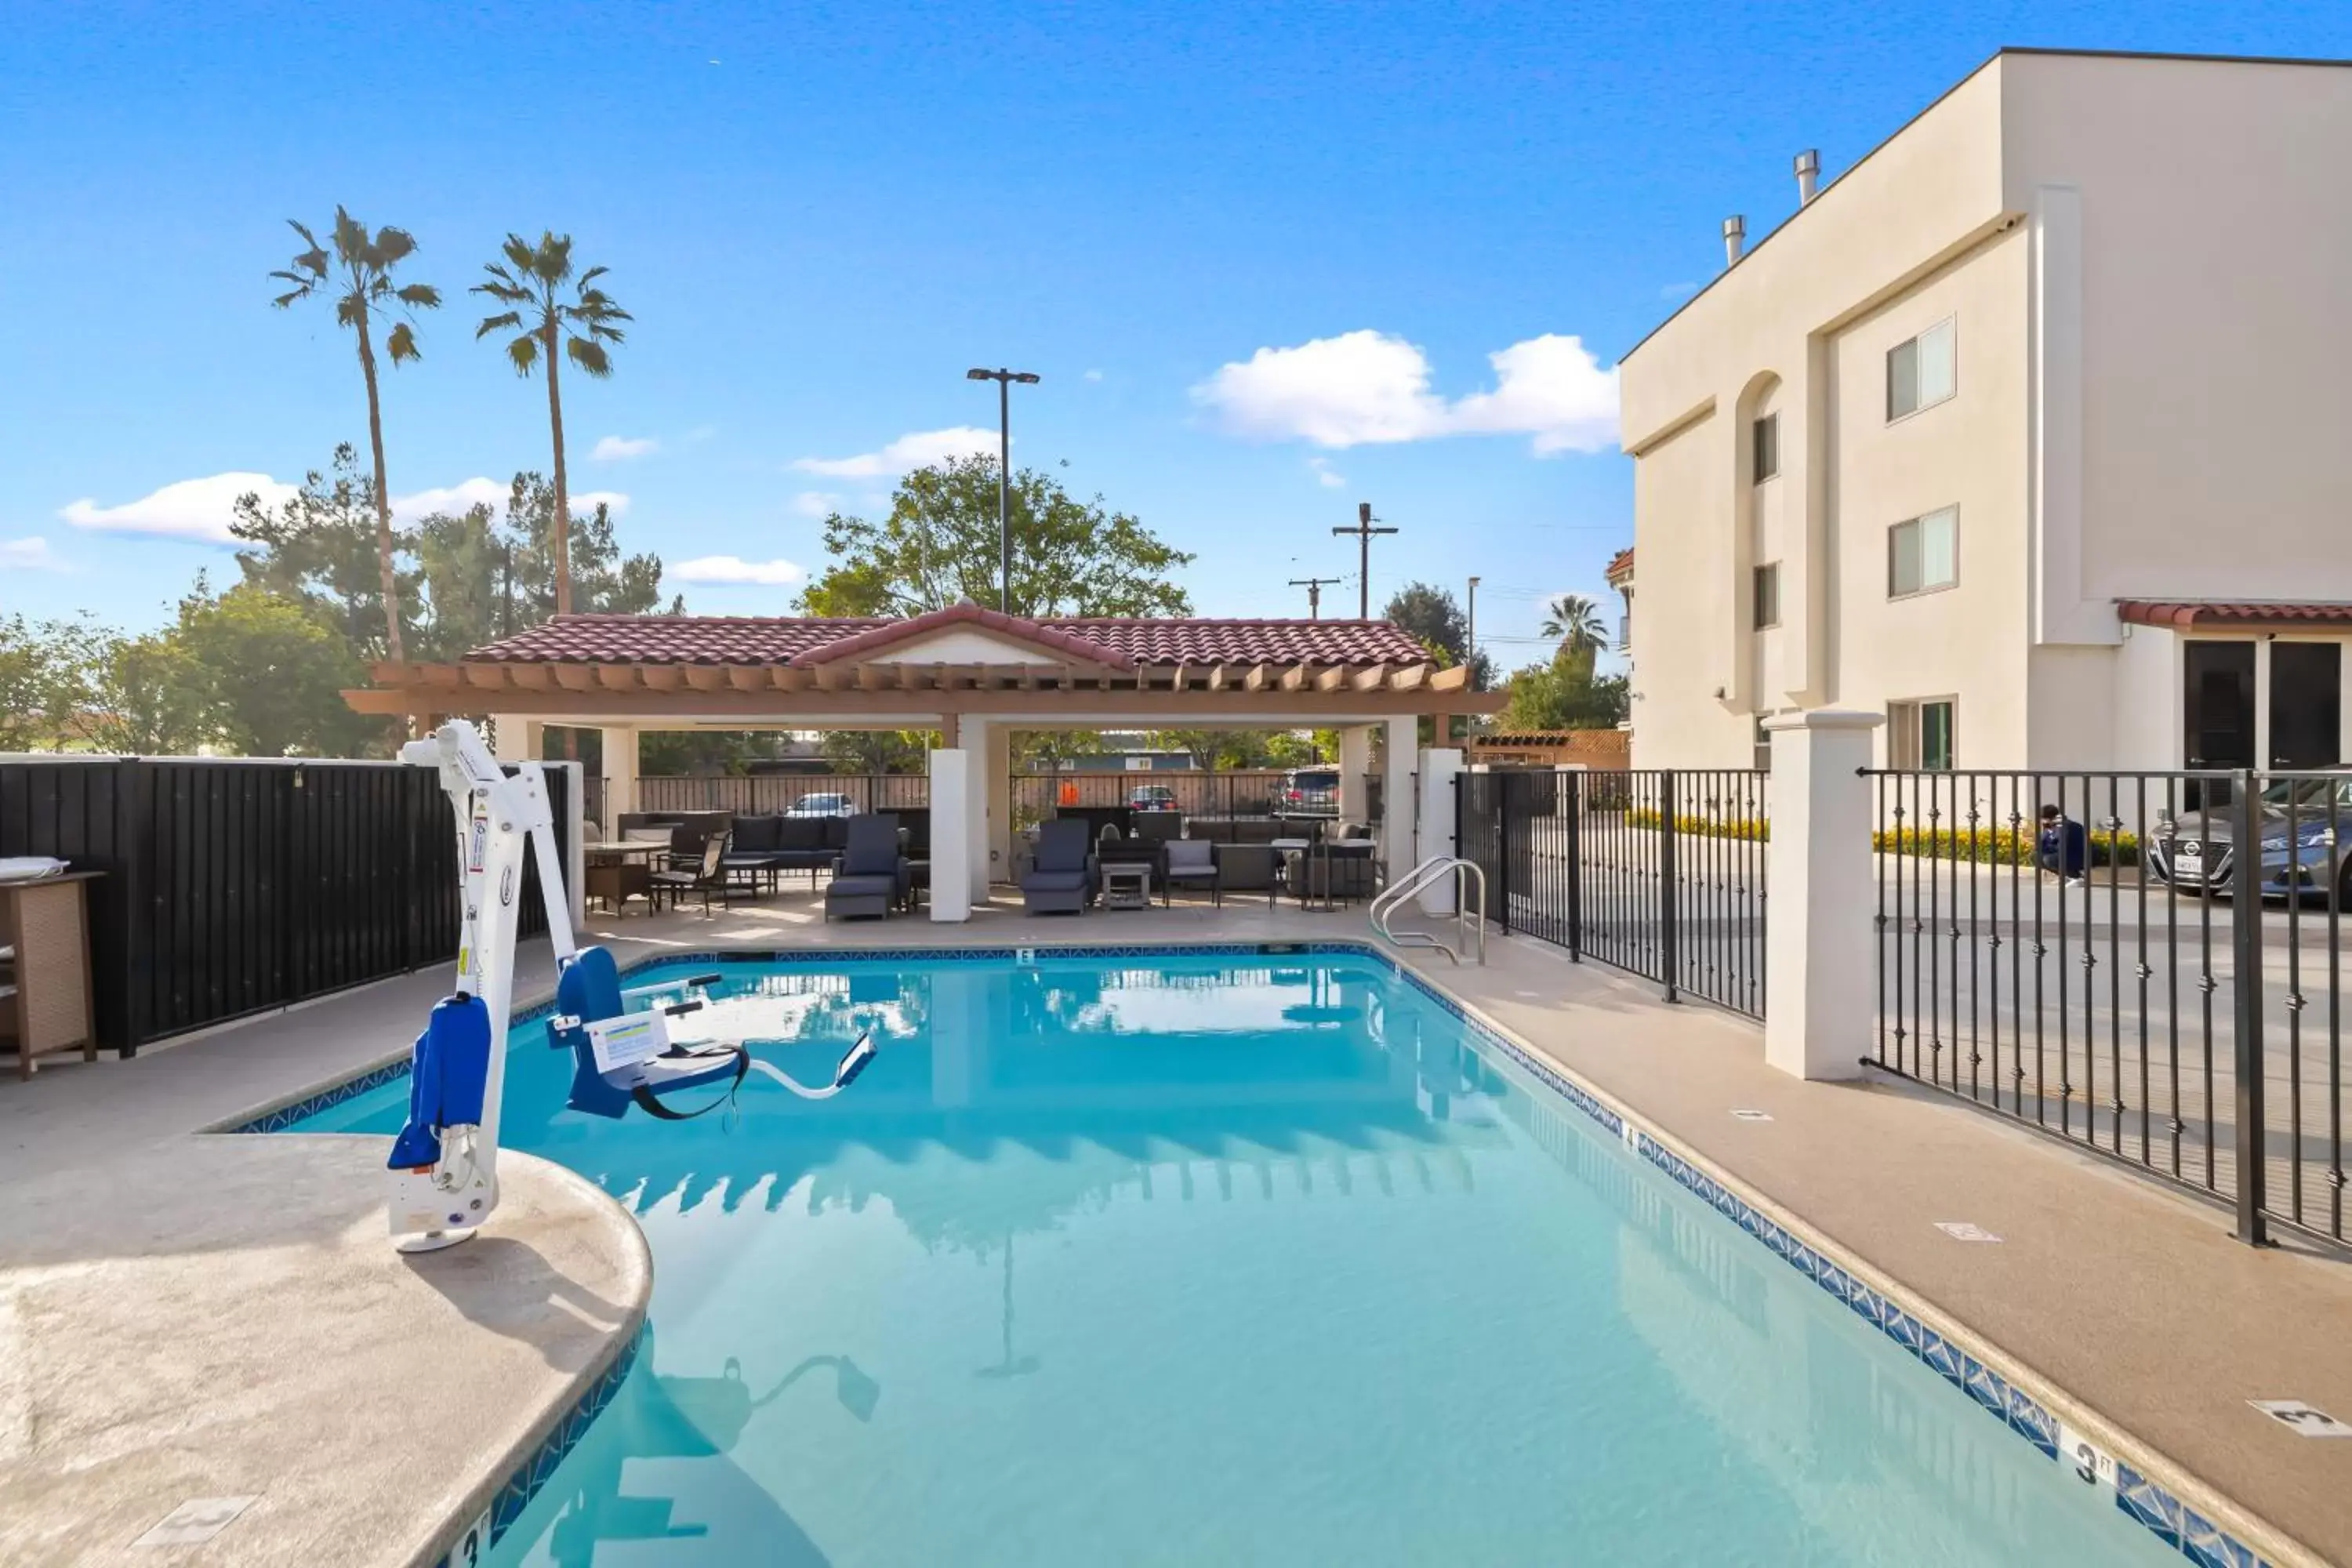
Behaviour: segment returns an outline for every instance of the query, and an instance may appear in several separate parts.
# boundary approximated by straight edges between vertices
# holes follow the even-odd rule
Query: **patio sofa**
[[[735,821],[733,846],[727,861],[730,875],[741,875],[756,883],[762,875],[777,882],[785,871],[807,871],[814,889],[816,873],[831,868],[846,846],[846,823],[854,819],[830,816],[741,816]]]

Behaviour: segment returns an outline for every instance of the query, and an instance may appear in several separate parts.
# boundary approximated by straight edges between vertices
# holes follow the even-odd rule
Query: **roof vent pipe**
[[[1727,268],[1737,264],[1742,255],[1745,234],[1744,216],[1735,215],[1724,220],[1722,232],[1724,240]]]
[[[1795,156],[1794,168],[1799,188],[1801,206],[1810,204],[1817,195],[1820,163],[1818,150],[1807,149]]]

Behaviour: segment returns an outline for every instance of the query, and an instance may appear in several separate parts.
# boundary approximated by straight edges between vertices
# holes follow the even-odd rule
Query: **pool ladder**
[[[1426,947],[1442,952],[1457,966],[1475,946],[1475,962],[1486,963],[1486,921],[1484,916],[1486,885],[1484,870],[1473,860],[1441,854],[1425,859],[1396,884],[1383,890],[1372,902],[1368,914],[1376,931],[1393,944],[1402,947]],[[1434,933],[1420,931],[1395,931],[1389,921],[1405,900],[1430,889],[1450,873],[1454,879],[1456,942],[1450,944]],[[1468,895],[1475,885],[1475,902]]]

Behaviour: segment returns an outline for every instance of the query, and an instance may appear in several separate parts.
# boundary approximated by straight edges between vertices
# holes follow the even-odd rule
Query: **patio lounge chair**
[[[1095,896],[1097,869],[1086,821],[1059,817],[1040,826],[1033,867],[1020,879],[1025,910],[1034,913],[1083,911]]]
[[[688,869],[675,867],[678,857],[672,856],[673,868],[656,868],[649,876],[649,897],[656,902],[667,894],[674,910],[688,892],[700,892],[703,915],[709,916],[711,894],[718,893],[722,908],[730,907],[728,875],[724,862],[730,840],[730,834],[723,830],[709,834],[700,846],[698,859]]]
[[[1171,838],[1163,843],[1164,860],[1160,869],[1164,903],[1176,887],[1208,888],[1216,904],[1222,906],[1222,876],[1216,854],[1217,847],[1207,839]]]
[[[887,917],[906,897],[909,881],[908,863],[900,851],[897,818],[887,815],[866,815],[846,819],[845,847],[835,863],[834,876],[825,891],[824,918]]]

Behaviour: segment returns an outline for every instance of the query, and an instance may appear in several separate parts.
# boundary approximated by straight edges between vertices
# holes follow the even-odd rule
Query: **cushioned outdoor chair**
[[[1021,879],[1024,909],[1031,913],[1083,912],[1097,892],[1097,869],[1086,821],[1061,818],[1041,825],[1032,867]]]
[[[897,819],[887,815],[868,815],[846,818],[844,848],[835,863],[833,879],[827,886],[824,905],[825,918],[886,917],[906,899],[908,884],[908,863],[900,851]]]
[[[687,893],[699,892],[703,915],[709,916],[711,895],[718,893],[722,908],[729,907],[729,883],[724,861],[729,843],[729,833],[721,831],[709,835],[700,846],[699,859],[688,868],[677,866],[677,857],[673,854],[671,868],[656,868],[649,876],[649,898],[657,905],[666,895],[675,910]]]
[[[1222,878],[1214,844],[1206,839],[1171,838],[1162,844],[1164,859],[1160,868],[1164,904],[1176,887],[1206,888],[1218,906],[1222,906]]]

